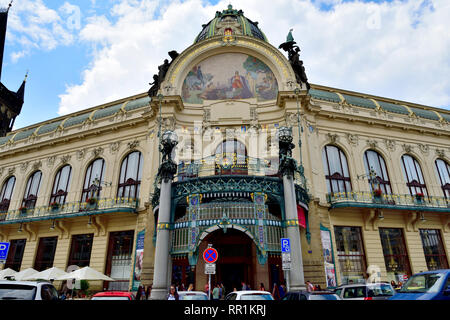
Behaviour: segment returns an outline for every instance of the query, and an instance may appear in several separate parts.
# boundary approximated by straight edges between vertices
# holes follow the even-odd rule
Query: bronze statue
[[[158,74],[153,75],[153,82],[148,84],[152,87],[148,90],[148,95],[151,97],[156,96],[159,89],[160,85],[164,80],[167,72],[169,68],[172,63],[179,55],[178,51],[173,50],[169,52],[168,53],[171,58],[172,59],[170,63],[169,63],[168,59],[165,59],[163,64],[159,65],[158,68]]]

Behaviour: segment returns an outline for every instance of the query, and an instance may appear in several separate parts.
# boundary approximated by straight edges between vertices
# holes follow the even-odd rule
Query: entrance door
[[[216,266],[217,272],[215,279],[212,277],[216,282],[224,284],[226,293],[233,291],[234,288],[241,291],[242,284],[241,286],[242,280],[253,289],[255,286],[254,271],[253,273],[255,257],[253,255],[253,248],[254,244],[251,239],[242,232],[230,229],[225,233],[221,229],[208,236],[205,240],[207,243],[212,244],[215,249],[217,249],[219,256]]]

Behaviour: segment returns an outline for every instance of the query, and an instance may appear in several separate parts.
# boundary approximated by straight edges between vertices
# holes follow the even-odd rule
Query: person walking
[[[148,300],[150,296],[151,292],[151,287],[153,286],[149,285],[146,290],[145,293],[146,300]]]
[[[279,287],[279,291],[280,299],[281,299],[285,296],[286,292],[286,288],[284,284],[285,283],[281,283],[281,285]]]
[[[273,298],[276,300],[280,300],[280,295],[278,286],[275,282],[274,284],[272,294]]]
[[[219,296],[220,292],[219,288],[219,284],[216,284],[212,292],[213,300],[219,300]]]
[[[136,296],[136,300],[141,300],[143,288],[142,285],[139,285],[138,289],[137,290]]]
[[[260,283],[260,287],[259,290],[261,291],[265,291],[265,288],[263,283]]]
[[[306,288],[307,292],[313,292],[314,290],[314,286],[310,281],[306,281]]]
[[[167,300],[179,300],[179,296],[174,285],[171,285],[167,298]]]

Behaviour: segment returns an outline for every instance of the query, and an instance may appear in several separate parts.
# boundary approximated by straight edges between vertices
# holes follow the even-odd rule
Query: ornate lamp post
[[[291,269],[286,271],[286,274],[288,290],[292,291],[305,289],[304,273],[303,268],[301,243],[300,240],[300,234],[294,181],[294,173],[297,167],[296,161],[292,157],[292,150],[295,146],[292,142],[293,138],[292,133],[292,128],[284,127],[280,127],[278,132],[280,165],[279,166],[279,172],[283,178],[283,182],[285,209],[286,230],[287,236],[290,240],[291,244]]]
[[[178,143],[178,138],[175,132],[171,131],[167,131],[162,134],[161,139],[160,151],[162,154],[162,162],[159,168],[158,173],[161,183],[159,205],[159,212],[157,224],[157,230],[155,254],[153,287],[151,293],[151,299],[160,300],[165,299],[170,283],[170,275],[169,271],[170,261],[170,223],[171,201],[171,187],[172,181],[177,169],[177,167],[171,156],[174,148]]]

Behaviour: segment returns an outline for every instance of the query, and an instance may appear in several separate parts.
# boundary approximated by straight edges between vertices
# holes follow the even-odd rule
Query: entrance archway
[[[225,234],[222,230],[218,230],[210,234],[201,243],[205,245],[210,244],[219,252],[219,258],[216,264],[216,275],[212,277],[212,285],[216,283],[222,283],[225,287],[226,293],[233,291],[234,289],[241,290],[241,282],[243,281],[252,288],[256,288],[255,277],[256,248],[254,243],[245,233],[229,228]]]

